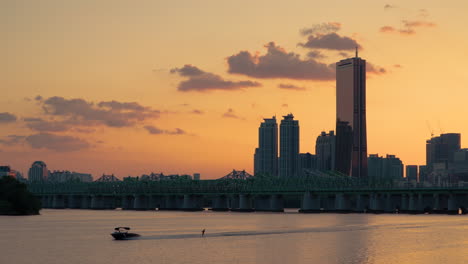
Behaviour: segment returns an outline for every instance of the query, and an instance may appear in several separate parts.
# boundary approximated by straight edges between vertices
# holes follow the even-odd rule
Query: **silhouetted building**
[[[254,156],[254,174],[260,173],[267,174],[274,176],[278,176],[278,128],[275,116],[270,119],[264,119],[259,128],[259,141],[258,148],[256,148]]]
[[[279,177],[293,177],[298,176],[299,168],[299,124],[297,120],[294,120],[294,116],[291,114],[282,117],[285,118],[281,121],[280,128],[280,146],[279,169]]]
[[[317,162],[316,155],[310,154],[312,153],[306,152],[308,153],[300,153],[299,156],[299,171],[301,175],[304,175],[304,170],[315,170],[317,167]]]
[[[446,134],[442,134],[437,137],[433,137],[426,141],[426,165],[428,166],[428,170],[431,171],[434,169],[434,164],[437,163],[446,163],[446,164],[454,162],[454,156],[455,152],[459,151],[461,147],[461,135],[458,133],[448,133]],[[437,165],[438,169],[441,165]]]
[[[29,168],[28,177],[29,181],[46,181],[48,177],[49,172],[48,172],[46,164],[42,161],[35,161],[32,165],[30,169]]]
[[[393,155],[389,155],[387,154],[385,158],[383,157],[379,157],[378,154],[371,154],[368,159],[368,176],[376,179],[378,178],[391,179],[403,179],[403,164],[400,159]]]
[[[360,58],[356,57],[339,61],[336,65],[336,112],[337,116],[336,125],[336,159],[335,157],[336,170],[348,175],[355,177],[366,177],[368,172],[367,161],[366,111],[366,61]]]
[[[92,182],[93,178],[91,174],[81,173],[66,171],[52,171],[54,172],[49,172],[49,176],[48,181],[53,182],[64,182],[73,181],[88,182]]]
[[[407,165],[406,168],[406,179],[409,181],[418,181],[418,166],[416,165]]]
[[[427,166],[425,165],[420,165],[419,168],[419,174],[418,181],[422,183],[427,181],[428,179],[428,175]]]
[[[194,173],[193,176],[193,180],[200,180],[201,176],[201,174],[199,173]]]
[[[328,133],[323,132],[317,137],[316,144],[317,169],[322,171],[335,170],[335,159],[336,137],[333,130]]]

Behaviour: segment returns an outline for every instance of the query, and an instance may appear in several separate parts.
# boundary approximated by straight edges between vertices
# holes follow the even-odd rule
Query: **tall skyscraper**
[[[254,156],[254,174],[261,173],[268,174],[271,176],[278,176],[278,128],[276,120],[276,117],[273,117],[269,119],[264,119],[259,128],[259,141],[258,148],[256,148]]]
[[[336,137],[333,130],[328,133],[323,132],[317,137],[316,144],[316,149],[317,169],[324,171],[335,170],[335,159]]]
[[[280,146],[279,169],[279,177],[294,177],[299,176],[299,124],[297,120],[294,120],[294,116],[291,114],[287,114],[289,115],[283,116],[280,126]]]
[[[336,127],[336,156],[335,160],[336,164],[336,170],[348,175],[355,177],[367,177],[367,147],[366,124],[366,61],[358,57],[356,51],[356,57],[339,61],[336,65],[336,112],[337,116]]]
[[[28,175],[29,181],[43,181],[47,180],[49,172],[48,172],[46,164],[42,161],[35,161],[29,170]]]

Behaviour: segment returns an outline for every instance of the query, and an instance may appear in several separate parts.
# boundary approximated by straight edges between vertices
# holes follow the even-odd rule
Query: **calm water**
[[[69,264],[88,263],[205,263],[390,263],[468,263],[468,216],[414,215],[312,214],[280,213],[178,212],[162,212],[67,210],[42,210],[40,216],[14,217],[0,216],[0,263],[65,263]],[[131,226],[134,231],[144,236],[139,239],[130,241],[114,241],[110,235],[114,226]],[[205,238],[200,238],[200,231],[206,227],[207,232]]]

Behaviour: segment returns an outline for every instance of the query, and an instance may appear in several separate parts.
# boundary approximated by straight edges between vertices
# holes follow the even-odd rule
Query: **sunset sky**
[[[0,165],[9,165],[25,174],[34,160],[43,160],[51,170],[69,170],[92,173],[95,178],[104,173],[121,177],[153,172],[176,173],[201,173],[204,179],[222,177],[233,169],[253,170],[253,154],[258,142],[258,127],[262,119],[293,113],[300,126],[300,151],[315,153],[315,141],[320,132],[335,129],[335,62],[354,55],[354,46],[359,45],[359,55],[368,62],[367,85],[367,111],[368,153],[395,154],[406,164],[425,164],[425,140],[433,134],[454,132],[462,133],[462,147],[468,147],[465,137],[468,133],[468,42],[467,19],[468,1],[377,1],[373,0],[341,1],[230,1],[208,0],[195,1],[51,0],[2,0],[0,4],[1,59],[0,64]]]

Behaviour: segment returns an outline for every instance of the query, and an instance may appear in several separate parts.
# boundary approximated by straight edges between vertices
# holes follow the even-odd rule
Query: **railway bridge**
[[[373,182],[365,181],[333,173],[320,173],[316,172],[307,176],[287,179],[264,177],[260,176],[239,178],[231,177],[214,180],[202,180],[180,179],[157,181],[115,181],[86,183],[78,182],[56,183],[30,183],[28,189],[41,199],[43,208],[102,209],[149,210],[173,210],[198,211],[207,208],[217,211],[260,211],[283,212],[285,207],[300,208],[298,212],[307,213],[334,212],[341,213],[362,213],[366,212],[383,213],[438,213],[455,214],[461,211],[466,214],[468,206],[468,187],[453,186],[437,187],[408,186],[404,187],[395,185],[392,180]]]

